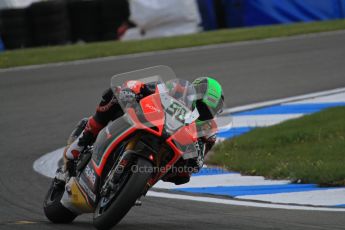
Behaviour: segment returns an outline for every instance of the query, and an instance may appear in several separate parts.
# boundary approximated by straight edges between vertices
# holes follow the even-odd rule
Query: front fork
[[[121,178],[121,177],[127,168],[126,168],[132,161],[135,153],[134,148],[135,150],[136,145],[140,138],[140,135],[137,135],[128,142],[122,153],[123,154],[120,154],[119,158],[107,175],[100,192],[103,196],[107,194],[110,190],[114,191],[119,188],[117,188],[117,183]]]

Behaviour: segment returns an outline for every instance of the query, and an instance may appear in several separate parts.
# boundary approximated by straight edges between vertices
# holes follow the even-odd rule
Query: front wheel
[[[117,224],[127,213],[135,203],[136,200],[141,196],[144,189],[151,175],[150,170],[144,170],[140,171],[136,170],[138,171],[131,172],[126,181],[123,185],[117,196],[113,200],[109,201],[112,202],[106,210],[100,208],[103,198],[101,198],[94,214],[93,224],[96,228],[100,230],[104,230],[109,229]],[[147,160],[139,157],[136,165],[138,169],[143,168],[152,168],[152,163]]]

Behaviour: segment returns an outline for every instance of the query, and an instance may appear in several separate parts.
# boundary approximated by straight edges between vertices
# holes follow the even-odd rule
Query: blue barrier
[[[0,52],[4,51],[5,49],[3,42],[0,36]]]
[[[227,23],[228,27],[255,26],[259,25],[282,24],[298,22],[307,22],[323,20],[341,19],[345,17],[345,0],[329,0],[325,1],[307,0],[224,0],[224,5],[227,17]]]
[[[205,30],[214,30],[218,28],[217,18],[215,9],[214,2],[213,0],[198,0],[198,6],[199,10],[202,20],[202,26],[204,29]]]
[[[339,11],[340,9],[341,18],[345,18],[345,0],[339,0],[339,9],[340,7]]]
[[[240,27],[244,26],[244,18],[245,14],[244,9],[244,5],[245,1],[243,0],[223,0],[224,7],[225,9],[226,19],[226,23],[228,27]]]

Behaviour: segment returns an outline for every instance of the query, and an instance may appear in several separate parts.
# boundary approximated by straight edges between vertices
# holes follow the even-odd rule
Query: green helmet
[[[198,110],[200,115],[199,120],[205,121],[206,120],[210,120],[214,118],[218,114],[222,111],[224,103],[224,98],[222,88],[219,82],[213,78],[207,77],[201,77],[193,81],[193,84],[196,90],[197,94],[197,100],[195,101],[195,105]]]

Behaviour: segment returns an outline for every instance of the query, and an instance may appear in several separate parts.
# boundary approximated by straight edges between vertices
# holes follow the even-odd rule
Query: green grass
[[[86,59],[111,56],[144,52],[151,51],[166,50],[187,47],[242,41],[288,36],[329,31],[341,30],[345,30],[345,20],[337,20],[335,21],[330,21],[310,23],[303,23],[287,25],[269,26],[249,28],[220,30],[212,32],[205,32],[191,35],[154,39],[142,41],[135,41],[121,42],[117,41],[82,44],[61,46],[26,49],[11,51],[0,53],[0,68],[6,68],[18,66],[59,62]]]
[[[298,119],[290,120],[275,126],[255,129],[248,133],[243,135],[216,145],[214,152],[211,156],[208,163],[219,165],[231,170],[237,171],[247,175],[259,175],[267,178],[280,179],[290,179],[294,181],[300,181],[303,183],[314,183],[324,186],[324,185],[331,186],[345,185],[345,107],[339,107],[326,110],[312,115],[308,115]]]

